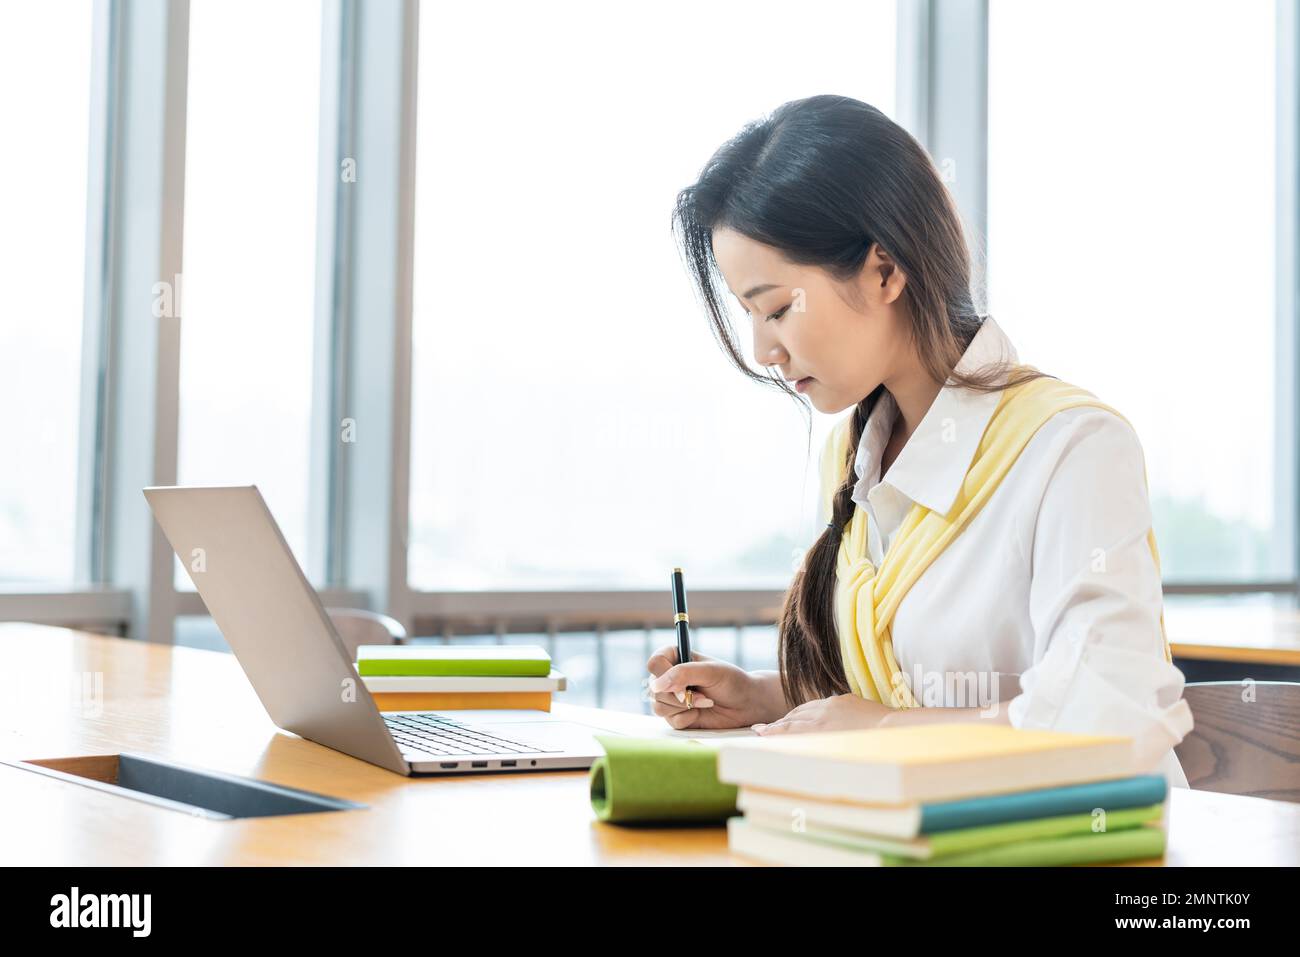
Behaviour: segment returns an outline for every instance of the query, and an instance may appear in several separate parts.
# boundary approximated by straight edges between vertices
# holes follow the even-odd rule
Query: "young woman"
[[[778,672],[752,672],[699,654],[683,665],[670,645],[648,660],[655,711],[677,729],[752,727],[764,735],[947,721],[988,720],[1024,727],[1132,735],[1148,767],[1162,770],[1174,785],[1188,783],[1172,750],[1192,725],[1164,632],[1160,576],[1141,445],[1127,419],[1089,393],[1023,364],[995,320],[975,312],[967,248],[954,204],[925,150],[907,132],[868,104],[836,95],[788,102],[723,145],[678,198],[673,224],[716,335],[737,368],[761,382],[804,397],[824,415],[844,412],[821,455],[823,529],[788,590],[779,625]],[[749,369],[729,321],[729,294],[751,319],[753,357],[768,375]]]

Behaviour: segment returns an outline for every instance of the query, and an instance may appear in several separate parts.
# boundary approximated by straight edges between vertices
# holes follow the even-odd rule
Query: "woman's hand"
[[[887,715],[894,713],[894,709],[874,701],[849,693],[809,701],[791,710],[784,718],[766,725],[760,724],[753,726],[760,735],[864,729],[877,727]]]
[[[721,729],[746,727],[764,719],[762,690],[754,676],[735,665],[693,652],[689,663],[679,664],[675,645],[667,645],[656,651],[646,663],[652,677],[649,681],[649,689],[653,694],[653,713],[664,717],[674,729]],[[679,698],[688,686],[694,689],[690,709]]]

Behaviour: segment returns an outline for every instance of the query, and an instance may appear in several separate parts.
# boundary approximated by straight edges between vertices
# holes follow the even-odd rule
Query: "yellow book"
[[[470,709],[522,709],[551,711],[551,692],[439,692],[393,693],[380,692],[372,694],[379,711],[465,710]]]
[[[721,743],[717,772],[722,782],[822,798],[874,804],[899,805],[921,801],[938,801],[1127,777],[1145,770],[1136,767],[1132,738],[1028,729],[984,722],[971,722],[729,739]]]

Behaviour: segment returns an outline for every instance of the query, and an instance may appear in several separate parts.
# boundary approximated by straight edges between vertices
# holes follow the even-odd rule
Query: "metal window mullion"
[[[988,0],[936,0],[932,21],[931,152],[943,164],[952,159],[951,167],[944,165],[945,173],[952,172],[948,184],[955,197],[965,225],[972,258],[972,275],[977,311],[986,311],[988,208]]]
[[[327,608],[364,608],[367,598],[366,594],[347,589],[322,588],[316,590],[322,605]],[[196,591],[182,590],[176,592],[173,607],[175,616],[208,616],[209,612],[201,596]]]
[[[414,223],[415,212],[418,72],[419,3],[414,0],[403,0],[401,102],[401,136],[398,172],[399,206],[398,253],[396,259],[396,336],[390,399],[393,412],[392,455],[389,472],[391,509],[389,534],[390,572],[387,603],[394,617],[409,624],[412,592],[408,579],[408,559],[410,512],[410,468],[413,330]]]
[[[1300,486],[1300,386],[1300,337],[1296,330],[1300,319],[1300,261],[1300,151],[1300,18],[1293,0],[1276,0],[1276,119],[1275,330],[1274,527],[1282,533],[1273,537],[1272,573],[1282,572],[1291,580],[1290,598],[1300,603]]]
[[[947,182],[962,215],[972,256],[972,278],[977,294],[977,308],[983,308],[983,291],[986,287],[985,246],[987,233],[988,125],[988,0],[899,0],[897,18],[896,115],[898,122],[910,131],[926,148],[942,172],[953,174]]]
[[[321,92],[317,208],[317,240],[309,512],[308,577],[319,586],[332,586],[345,582],[345,483],[342,425],[349,390],[350,268],[352,245],[352,185],[343,174],[343,163],[355,156],[356,38],[356,3],[352,0],[325,0],[322,25]]]
[[[608,628],[604,623],[598,623],[595,629],[596,686],[595,691],[596,707],[603,707],[606,697],[607,675],[607,644]]]
[[[113,290],[112,244],[110,236],[116,206],[113,187],[117,180],[117,111],[121,81],[121,19],[117,5],[109,0],[96,0],[93,11],[90,115],[89,122],[84,297],[77,479],[75,581],[84,586],[102,581],[106,578],[105,509],[107,413],[106,376],[109,347],[109,313]]]
[[[354,60],[351,70],[350,137],[357,181],[347,186],[349,201],[340,225],[346,245],[339,246],[343,272],[335,353],[335,392],[343,403],[332,426],[345,417],[355,421],[356,442],[337,442],[337,485],[333,493],[340,515],[333,566],[340,584],[366,592],[371,608],[389,614],[411,631],[406,551],[409,499],[409,463],[412,251],[413,235],[417,5],[413,0],[343,5],[353,11]]]
[[[129,620],[132,598],[128,591],[116,589],[86,589],[82,590],[54,590],[31,592],[0,593],[0,621],[50,624],[70,627],[81,626],[105,627],[118,630]]]
[[[896,74],[894,119],[924,145],[928,145],[929,134],[930,72],[930,34],[931,0],[897,0],[896,27]]]
[[[489,629],[499,618],[523,628],[570,630],[577,626],[588,627],[598,623],[635,628],[671,627],[671,615],[664,615],[665,594],[658,590],[622,590],[618,591],[538,591],[412,592],[410,611],[416,618]],[[785,593],[779,590],[696,590],[691,593],[692,623],[701,626],[733,626],[738,622],[749,624],[775,624]]]
[[[103,516],[97,533],[103,543],[101,579],[132,594],[128,635],[166,644],[174,640],[173,552],[148,511],[141,488],[176,483],[180,324],[183,311],[182,254],[189,7],[188,0],[168,2],[114,2],[111,16],[119,84],[110,91],[112,161],[104,193],[112,199],[107,209],[103,318],[101,329],[102,395],[98,411],[102,430],[101,480],[97,496]],[[173,315],[156,318],[153,314],[157,283],[172,284]]]

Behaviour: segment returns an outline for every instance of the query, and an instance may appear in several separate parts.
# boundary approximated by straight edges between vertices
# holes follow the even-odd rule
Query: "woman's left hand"
[[[894,711],[887,706],[851,693],[847,693],[806,702],[787,713],[784,718],[769,724],[756,724],[751,727],[761,735],[862,729],[878,727],[882,719]]]

